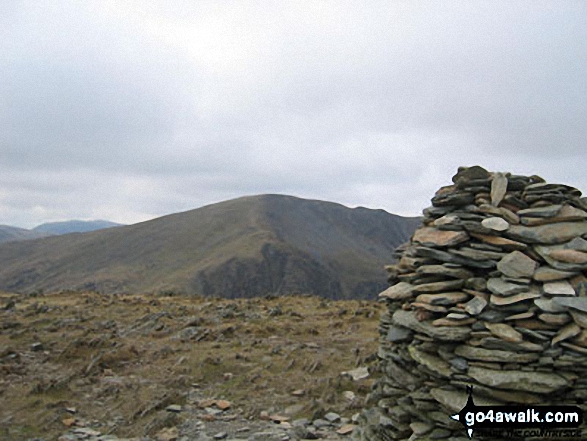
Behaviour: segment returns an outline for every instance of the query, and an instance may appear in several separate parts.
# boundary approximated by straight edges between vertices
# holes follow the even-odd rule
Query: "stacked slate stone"
[[[380,320],[380,366],[382,377],[371,396],[373,407],[363,412],[361,428],[355,433],[355,440],[387,440],[467,439],[463,425],[448,417],[462,409],[467,400],[466,385],[472,385],[476,405],[491,404],[555,404],[580,405],[587,396],[587,201],[577,189],[564,185],[547,183],[541,178],[489,172],[479,166],[459,168],[452,185],[440,188],[432,199],[432,206],[424,210],[423,225],[414,234],[410,243],[397,249],[399,264],[387,267],[391,287],[379,295],[389,309]]]

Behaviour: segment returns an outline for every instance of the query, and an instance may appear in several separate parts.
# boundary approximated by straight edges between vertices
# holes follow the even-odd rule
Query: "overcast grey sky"
[[[0,4],[0,223],[29,228],[45,221],[103,218],[128,224],[248,194],[280,193],[377,208],[404,215],[419,215],[439,186],[447,184],[459,165],[481,164],[490,170],[542,175],[547,181],[567,183],[587,192],[587,3],[583,1],[305,1],[80,1],[76,0],[32,1],[2,0]]]

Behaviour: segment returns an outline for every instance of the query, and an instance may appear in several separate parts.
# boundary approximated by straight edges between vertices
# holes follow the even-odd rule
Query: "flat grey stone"
[[[537,331],[524,328],[520,327],[519,330],[521,333],[535,340],[538,340],[544,342],[550,342],[551,338],[551,336],[547,335],[545,335],[544,331]],[[543,355],[548,355],[545,353],[549,351],[552,349],[547,349],[544,353]]]
[[[330,422],[331,423],[335,423],[340,421],[341,420],[341,416],[338,414],[333,412],[329,412],[324,415],[324,419]]]
[[[413,332],[406,328],[391,325],[388,330],[387,337],[388,341],[396,343],[410,341],[413,336]]]
[[[572,277],[578,273],[575,271],[566,271],[558,270],[554,268],[547,266],[541,266],[534,272],[533,278],[538,281],[546,282],[567,279]]]
[[[467,279],[465,284],[465,288],[470,289],[477,291],[485,291],[487,287],[487,282],[485,278],[481,277],[470,277],[472,278]]]
[[[468,368],[468,362],[465,358],[461,357],[455,357],[450,359],[449,360],[449,364],[459,371],[466,371]]]
[[[428,257],[446,263],[453,263],[471,267],[488,269],[496,266],[496,262],[492,261],[493,260],[477,261],[455,255],[445,251],[426,247],[419,247],[419,246],[414,249],[416,255],[420,257]]]
[[[427,303],[431,305],[440,306],[449,306],[457,304],[465,301],[469,299],[469,295],[465,293],[461,292],[444,292],[446,293],[432,294],[422,294],[418,296],[415,300],[419,303]]]
[[[574,310],[570,310],[569,312],[575,322],[576,323],[583,328],[587,328],[587,314]]]
[[[587,219],[587,206],[582,209],[576,208],[570,205],[563,205],[561,210],[556,217],[559,221],[570,221],[583,220]]]
[[[500,217],[489,217],[491,218],[484,219],[481,223],[483,227],[496,231],[500,232],[504,231],[508,229],[510,225],[507,221]]]
[[[341,373],[342,376],[350,376],[353,380],[354,381],[358,381],[369,377],[369,372],[367,367],[363,366],[364,367],[359,367],[348,371],[342,372]]]
[[[458,168],[458,172],[452,177],[452,182],[457,184],[466,185],[476,181],[481,180],[484,182],[491,176],[489,172],[484,168],[478,165],[472,165],[474,166],[467,167],[463,166]]]
[[[446,317],[447,319],[452,320],[463,320],[468,319],[471,317],[467,314],[454,312],[452,312],[446,315]]]
[[[485,326],[493,335],[506,341],[519,343],[523,341],[523,336],[511,326],[507,324],[501,323],[496,323],[486,322]]]
[[[575,296],[576,294],[574,289],[572,285],[566,280],[561,281],[545,282],[543,285],[543,289],[544,293],[553,296]]]
[[[534,250],[552,267],[558,270],[565,271],[578,271],[587,270],[587,262],[582,263],[562,261],[557,254],[568,252],[586,254],[573,250],[565,250],[563,245],[555,245],[551,246],[534,246]]]
[[[434,196],[431,201],[433,205],[437,207],[452,206],[465,206],[474,203],[475,199],[474,195],[472,193],[463,191],[454,191],[456,192]]]
[[[587,265],[587,253],[571,249],[565,249],[563,245],[563,249],[558,249],[550,251],[550,257],[560,262],[572,264],[577,264],[581,266],[581,267]]]
[[[500,350],[488,349],[466,345],[461,345],[456,347],[454,353],[469,360],[475,360],[491,362],[510,363],[529,363],[539,360],[540,354],[535,352],[515,353],[505,350]]]
[[[418,372],[408,370],[403,367],[404,362],[401,362],[402,366],[392,360],[387,360],[385,367],[385,372],[388,378],[393,379],[393,382],[399,385],[404,389],[415,390],[416,386],[420,385],[421,381],[415,374]]]
[[[506,193],[508,184],[508,180],[502,172],[494,173],[491,185],[491,192],[490,190],[491,203],[494,207],[498,207],[504,197]]]
[[[467,279],[473,277],[473,272],[461,267],[457,268],[451,268],[444,265],[422,265],[416,269],[416,273],[420,274],[429,275],[440,275],[446,277],[461,279]]]
[[[453,214],[447,214],[435,220],[434,219],[433,225],[438,227],[449,226],[459,226],[460,224],[460,218],[457,216]]]
[[[312,423],[313,426],[317,428],[321,428],[330,427],[331,425],[332,424],[328,421],[320,418],[315,420]]]
[[[587,313],[587,297],[554,297],[553,300],[553,304],[560,306],[569,308],[577,310],[582,312]]]
[[[556,216],[560,211],[563,206],[558,204],[556,205],[550,205],[541,207],[524,209],[517,211],[518,216],[533,217],[537,217],[541,218],[552,217]]]
[[[488,303],[484,298],[477,296],[475,296],[475,297],[465,304],[465,311],[471,315],[476,315],[480,314],[487,305]]]
[[[506,312],[498,311],[495,309],[485,309],[478,317],[478,319],[495,323],[497,322],[501,322],[510,314]]]
[[[430,391],[430,395],[439,403],[452,412],[459,412],[465,405],[467,403],[468,395],[464,390],[462,391],[450,390],[438,388],[432,388]],[[484,396],[475,396],[475,405],[498,405],[503,404],[500,402]],[[443,415],[445,420],[447,419],[447,415]]]
[[[450,377],[452,373],[451,369],[449,364],[441,358],[431,354],[427,352],[421,351],[414,346],[408,346],[408,351],[410,355],[415,362],[425,366],[432,371],[443,377]]]
[[[412,241],[416,243],[419,243],[425,246],[438,247],[450,247],[466,241],[469,239],[469,235],[463,231],[449,231],[428,227],[424,227],[417,230],[414,234]]]
[[[538,265],[538,263],[520,251],[513,251],[501,259],[497,264],[497,269],[505,275],[507,276],[516,278],[521,277],[532,277]]]
[[[491,295],[490,299],[490,303],[497,306],[503,306],[510,305],[528,300],[537,298],[541,297],[540,293],[535,291],[527,291],[509,296]]]
[[[492,251],[479,250],[472,248],[466,247],[462,247],[459,249],[449,249],[448,252],[467,259],[471,259],[477,261],[483,261],[492,259],[495,260],[499,260],[505,256],[505,253]]]
[[[429,283],[418,285],[412,286],[412,293],[416,294],[441,292],[458,290],[464,286],[465,281],[461,279],[457,280],[452,280],[437,282]]]
[[[387,298],[393,300],[404,300],[408,299],[412,297],[412,290],[413,286],[406,282],[400,282],[388,288],[384,291],[379,294],[379,298]]]
[[[503,252],[503,249],[497,246],[485,243],[481,243],[471,242],[468,245],[468,246],[475,249],[488,251],[499,252]]]
[[[417,436],[421,436],[426,434],[434,429],[434,424],[417,421],[410,423],[410,429],[412,429],[414,435]]]
[[[506,390],[510,389],[515,390],[546,394],[556,392],[569,386],[569,382],[561,376],[554,373],[501,370],[488,369],[476,366],[469,366],[468,375],[477,381],[487,386]]]
[[[494,349],[513,352],[541,352],[544,350],[543,346],[538,344],[527,341],[522,341],[517,343],[513,342],[506,341],[500,338],[492,337],[486,337],[481,340],[481,346],[488,349]],[[525,328],[517,328],[521,331]],[[549,341],[551,339],[546,339]]]
[[[487,204],[483,204],[479,206],[479,210],[484,213],[490,214],[501,217],[506,220],[510,224],[514,224],[516,225],[520,223],[519,216],[513,212],[505,208],[501,207],[495,207],[491,205]]]
[[[530,227],[519,225],[513,225],[504,233],[507,237],[527,243],[538,244],[560,244],[587,233],[587,222],[561,222],[557,223]]]
[[[508,316],[504,319],[504,321],[508,321],[521,320],[528,319],[534,317],[534,311],[523,311],[525,312],[518,313]]]
[[[450,430],[439,427],[437,427],[428,435],[429,439],[434,440],[447,439],[452,435],[452,431]]]
[[[576,250],[577,251],[587,252],[587,240],[584,239],[580,237],[577,237],[572,240],[564,245],[564,249]]]
[[[551,324],[557,326],[563,326],[573,319],[569,314],[563,313],[543,313],[538,315],[538,319],[548,324]]]
[[[555,303],[555,299],[540,298],[534,300],[534,304],[541,310],[547,313],[557,313],[566,312],[568,309],[568,307]]]
[[[418,332],[443,341],[459,341],[467,339],[470,333],[471,329],[465,326],[453,327],[440,327],[434,326],[428,322],[423,321],[423,322],[418,321],[413,311],[396,310],[392,316],[393,322],[397,325],[411,329],[416,332]]]
[[[581,332],[581,327],[574,322],[573,322],[563,327],[552,340],[552,346],[560,342],[568,339],[573,337],[577,335]]]
[[[90,428],[84,427],[77,427],[72,430],[73,433],[88,436],[99,436],[101,432],[95,430]]]
[[[508,296],[520,293],[528,290],[528,286],[521,285],[513,283],[507,282],[501,278],[490,278],[487,282],[487,289],[494,294],[504,296]]]
[[[454,208],[454,207],[447,206],[441,207],[432,206],[425,208],[423,211],[423,215],[427,217],[428,218],[438,218],[443,216],[451,212]]]

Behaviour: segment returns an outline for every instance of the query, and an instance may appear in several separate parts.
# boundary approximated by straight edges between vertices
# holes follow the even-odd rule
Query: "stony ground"
[[[352,430],[352,418],[361,408],[374,380],[373,375],[361,379],[366,369],[375,362],[380,304],[363,301],[326,301],[309,296],[228,300],[192,297],[131,295],[107,296],[96,293],[65,293],[31,296],[19,296],[0,293],[0,440],[64,440],[93,439],[112,440],[123,438],[166,440],[242,439],[249,440],[345,439]]]

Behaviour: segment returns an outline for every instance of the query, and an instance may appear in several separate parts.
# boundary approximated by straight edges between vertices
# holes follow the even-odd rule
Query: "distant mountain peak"
[[[52,234],[46,232],[38,231],[34,231],[26,229],[5,225],[0,225],[0,243],[24,240],[28,240],[40,238],[49,236]]]
[[[58,235],[71,233],[88,232],[108,228],[116,227],[123,225],[117,223],[105,220],[70,220],[66,221],[63,221],[44,223],[32,229],[34,231],[48,233]]]

